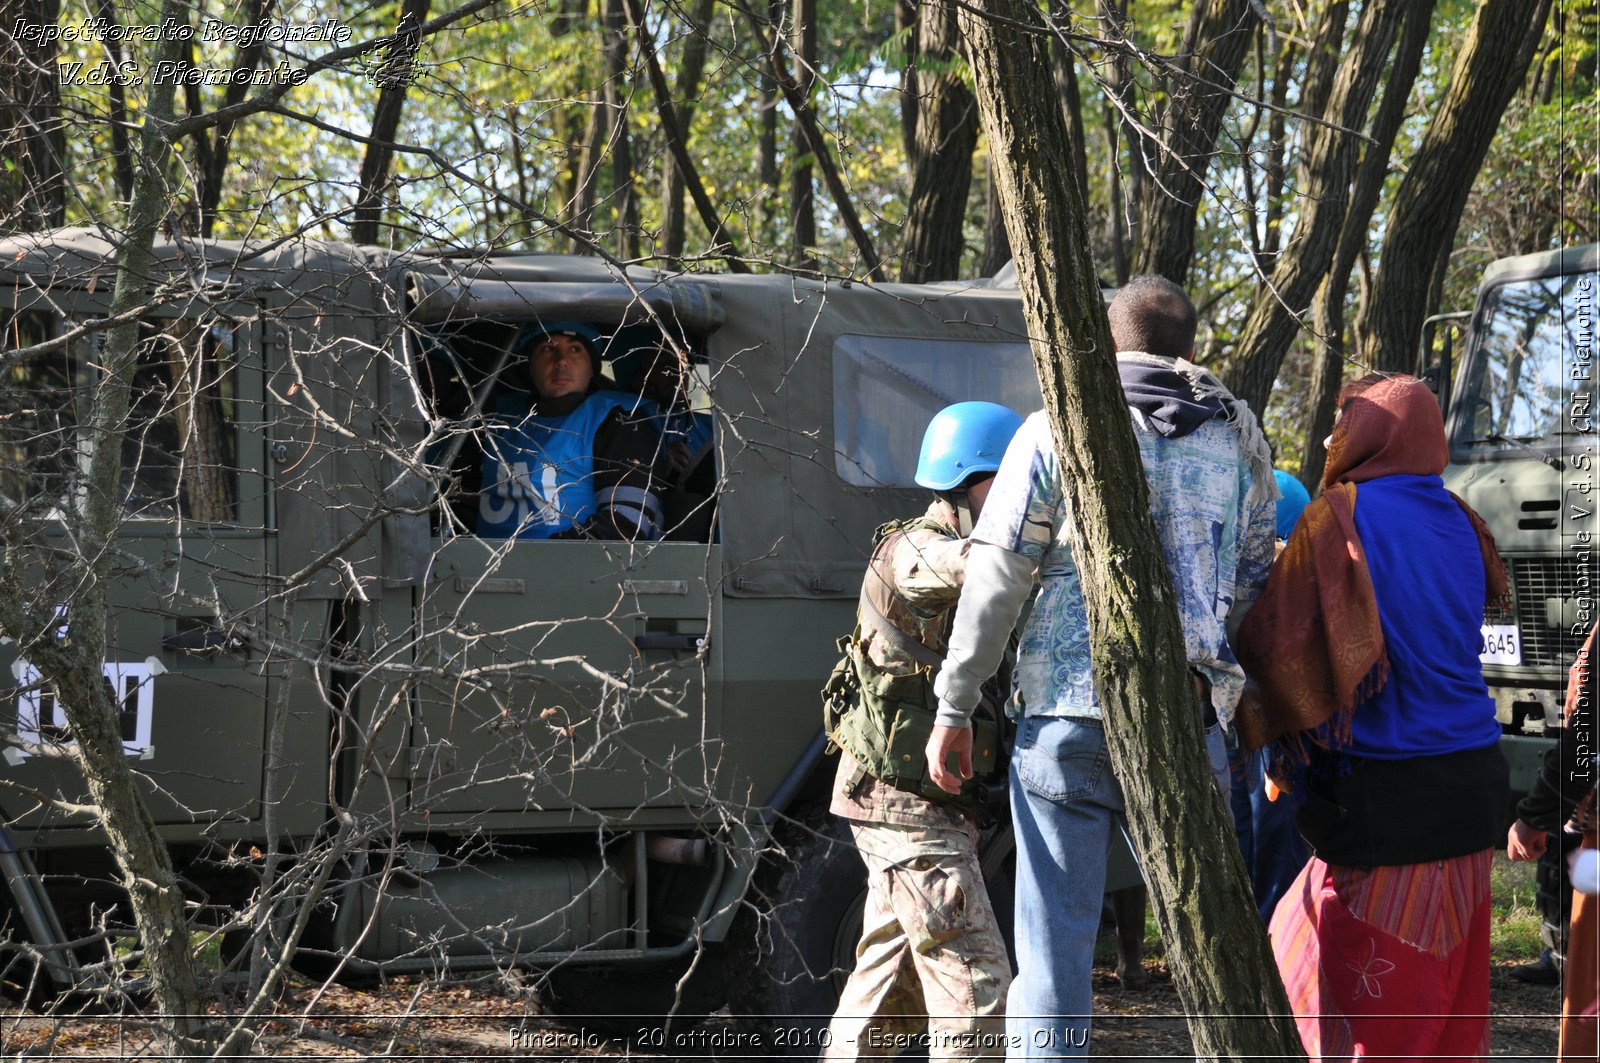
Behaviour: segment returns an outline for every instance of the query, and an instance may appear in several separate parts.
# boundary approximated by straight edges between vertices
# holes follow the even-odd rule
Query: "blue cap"
[[[525,352],[547,336],[567,336],[579,339],[587,346],[594,357],[598,360],[599,354],[600,333],[589,325],[575,321],[552,321],[543,323],[537,322],[529,323],[517,340],[515,349],[519,353]]]
[[[1276,538],[1287,540],[1298,521],[1304,508],[1309,504],[1310,498],[1308,491],[1297,478],[1282,470],[1275,470],[1274,475],[1281,494],[1276,506]]]

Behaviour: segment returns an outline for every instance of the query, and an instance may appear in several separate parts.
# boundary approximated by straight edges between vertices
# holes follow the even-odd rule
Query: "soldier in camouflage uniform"
[[[826,1060],[882,1059],[926,1038],[930,1060],[1000,1058],[1005,1055],[1003,1007],[1011,976],[1007,950],[981,876],[975,810],[923,797],[885,765],[886,736],[895,701],[919,701],[932,708],[931,677],[945,642],[965,573],[969,532],[1004,451],[1022,418],[992,403],[961,403],[939,412],[925,434],[916,480],[939,493],[920,518],[882,528],[861,591],[858,626],[851,653],[864,693],[832,733],[842,752],[830,811],[848,821],[868,872],[868,893],[855,965],[831,1024]],[[897,689],[886,712],[871,692]]]

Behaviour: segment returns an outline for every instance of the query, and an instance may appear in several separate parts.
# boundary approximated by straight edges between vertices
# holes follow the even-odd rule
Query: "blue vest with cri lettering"
[[[546,539],[584,523],[595,513],[594,444],[597,429],[615,409],[642,404],[638,397],[609,390],[592,394],[567,415],[555,417],[530,416],[515,425],[501,421],[490,429],[483,470],[477,533],[482,538]]]

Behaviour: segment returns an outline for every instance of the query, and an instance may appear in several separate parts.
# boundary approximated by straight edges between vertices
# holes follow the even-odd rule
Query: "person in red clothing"
[[[1296,821],[1314,855],[1280,902],[1269,925],[1273,947],[1308,1054],[1326,1061],[1373,1057],[1478,1060],[1489,1052],[1489,873],[1509,797],[1509,769],[1499,749],[1500,730],[1478,659],[1484,607],[1507,593],[1505,569],[1482,519],[1442,486],[1447,449],[1437,398],[1416,378],[1373,375],[1346,385],[1328,451],[1323,494],[1309,505],[1239,635],[1239,659],[1261,688],[1261,703],[1242,707],[1237,721],[1248,749],[1274,743],[1272,772],[1297,803]]]

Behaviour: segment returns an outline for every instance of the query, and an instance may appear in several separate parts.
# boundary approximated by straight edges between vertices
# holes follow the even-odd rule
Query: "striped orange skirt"
[[[1489,1050],[1490,849],[1477,853],[1430,863],[1363,870],[1329,865],[1313,856],[1277,907],[1269,926],[1274,952],[1308,1056],[1326,1061],[1399,1059],[1480,1060]]]

